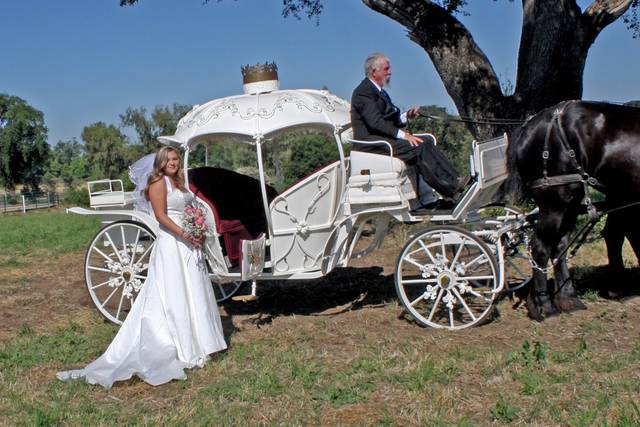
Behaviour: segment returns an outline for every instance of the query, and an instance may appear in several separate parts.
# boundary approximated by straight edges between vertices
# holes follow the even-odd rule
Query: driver
[[[415,165],[421,178],[446,199],[426,205],[420,204],[413,209],[414,214],[427,210],[453,207],[454,201],[462,192],[470,180],[469,176],[461,177],[436,146],[430,141],[425,141],[403,129],[409,119],[417,117],[419,113],[418,107],[414,107],[403,113],[394,105],[384,88],[389,85],[391,74],[390,60],[383,53],[374,53],[367,58],[364,65],[365,77],[353,92],[351,102],[351,120],[354,139],[366,141],[384,140],[389,142],[393,149],[393,156],[403,161],[408,165]],[[354,143],[353,150],[382,154],[388,154],[387,146],[380,144],[362,144]]]

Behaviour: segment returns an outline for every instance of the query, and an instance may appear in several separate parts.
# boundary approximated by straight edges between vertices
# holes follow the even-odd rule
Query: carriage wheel
[[[85,280],[88,292],[95,306],[106,319],[117,324],[122,324],[134,301],[146,279],[149,261],[155,240],[155,236],[148,227],[141,223],[127,220],[113,222],[101,229],[91,241],[85,257]]]
[[[498,268],[496,260],[492,252],[482,240],[469,231],[455,226],[437,226],[425,230],[411,237],[402,250],[397,263],[395,275],[396,290],[401,303],[407,312],[422,326],[454,330],[461,329],[477,324],[484,320],[491,311],[496,294],[494,290],[498,287]]]
[[[505,264],[505,291],[515,291],[527,285],[532,278],[531,259],[529,250],[530,230],[514,230],[506,233],[502,235],[502,242],[505,252],[504,256]],[[482,222],[485,229],[499,229],[507,222],[514,219],[518,216],[524,213],[517,208],[506,206],[488,206],[479,210],[479,214],[484,218]],[[482,238],[493,250],[496,242],[486,237]]]

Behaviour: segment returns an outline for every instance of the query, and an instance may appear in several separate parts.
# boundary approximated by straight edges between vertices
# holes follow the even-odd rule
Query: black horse
[[[508,156],[509,177],[505,188],[510,194],[532,198],[539,208],[539,215],[531,245],[531,254],[534,265],[534,281],[527,298],[527,306],[530,317],[539,321],[553,314],[585,308],[577,296],[569,274],[565,253],[570,232],[574,229],[578,214],[594,209],[587,196],[588,185],[594,187],[606,194],[606,207],[614,208],[640,201],[640,109],[612,104],[581,101],[566,101],[542,111],[528,120],[511,134]],[[640,217],[640,209],[636,207],[618,210],[609,216],[604,233],[609,253],[611,269],[623,269],[620,250],[626,234],[636,254],[640,255],[640,230],[636,222]],[[547,284],[547,266],[551,259],[555,275],[555,283]]]

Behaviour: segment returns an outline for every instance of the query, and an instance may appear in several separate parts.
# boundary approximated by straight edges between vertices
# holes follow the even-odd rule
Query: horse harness
[[[544,188],[552,186],[559,186],[580,183],[584,185],[584,197],[582,203],[586,206],[588,215],[590,220],[594,220],[600,217],[591,199],[588,195],[588,187],[592,187],[602,192],[606,187],[594,177],[590,176],[576,158],[576,154],[569,144],[566,134],[561,124],[560,120],[565,108],[570,103],[565,103],[562,107],[555,110],[552,119],[547,128],[544,143],[544,149],[542,153],[543,165],[543,177],[535,180],[530,185],[530,189]],[[575,173],[564,174],[548,176],[549,143],[554,124],[558,130],[561,150],[566,152],[575,171]]]

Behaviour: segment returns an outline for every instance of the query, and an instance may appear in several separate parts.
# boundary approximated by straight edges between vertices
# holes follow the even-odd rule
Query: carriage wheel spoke
[[[90,286],[92,287],[89,289],[93,290],[108,284],[109,282],[110,284],[111,279],[110,279],[106,281],[94,286]]]
[[[475,264],[480,262],[482,259],[482,263],[488,262],[486,257],[485,254],[480,254],[479,256],[475,258],[467,264],[467,267],[469,267]]]
[[[451,270],[457,261],[463,249],[467,239],[464,237],[463,237],[456,253],[451,263],[449,267]]]
[[[124,228],[123,226],[120,226],[122,242],[123,246],[123,253],[126,254],[127,254],[126,242]]]
[[[147,248],[140,258],[138,259],[137,263],[140,264],[142,260],[146,257],[149,252],[150,254],[150,252],[154,245],[154,243],[151,244],[151,245],[147,247]]]
[[[102,302],[101,307],[104,308],[105,306],[115,293],[116,293],[120,286],[116,286],[114,289],[104,301]]]
[[[479,293],[472,289],[469,289],[465,291],[469,293],[470,293],[478,298],[482,299],[486,302],[488,302],[488,303],[492,301],[491,299]]]
[[[437,278],[431,278],[427,279],[412,279],[402,280],[403,285],[404,284],[416,284],[433,283],[437,283]]]
[[[412,301],[411,301],[409,305],[413,307],[413,306],[425,298],[425,294],[423,293],[417,297],[417,298]]]
[[[121,295],[117,310],[115,318],[117,319],[115,320],[119,320],[119,316],[124,298],[125,294],[123,289],[123,292],[121,292]]]
[[[132,248],[132,249],[131,262],[130,260],[131,265],[134,265],[136,253],[140,235],[141,230],[138,227],[136,230],[136,235],[135,242]]]
[[[110,270],[105,268],[92,266],[88,266],[87,268],[91,270],[104,272],[112,274],[111,273],[113,272]]]
[[[98,253],[109,262],[113,262],[113,259],[107,255],[95,246],[93,246],[92,249],[96,251]]]
[[[458,276],[458,279],[461,280],[466,280],[470,281],[483,280],[493,279],[493,276],[491,275],[483,275],[479,276]]]
[[[437,264],[436,261],[432,255],[431,252],[421,239],[418,240],[418,241],[422,248],[428,256],[433,264]]]
[[[458,291],[457,289],[453,288],[452,289],[453,292],[457,298],[474,321],[476,321],[477,318],[468,306],[462,296]]]
[[[427,320],[429,322],[431,322],[434,314],[435,314],[436,308],[440,302],[443,294],[444,292],[445,291],[441,288],[438,293],[437,297],[431,310],[429,316]]]
[[[423,265],[422,265],[412,259],[408,256],[407,256],[403,258],[403,260],[421,269],[425,266]]]
[[[443,236],[443,235],[442,231],[439,235],[440,239],[441,248],[443,260],[445,260],[447,259],[446,254],[446,249]]]
[[[219,290],[222,295],[222,298],[224,298],[228,295],[227,294],[223,286],[221,286],[223,285],[218,283],[217,286]]]
[[[109,244],[110,242],[112,248],[113,248],[118,259],[121,264],[125,264],[124,263],[120,255],[119,251],[117,247],[114,243],[110,235],[109,231],[107,231],[106,230],[105,235],[109,241]]]

